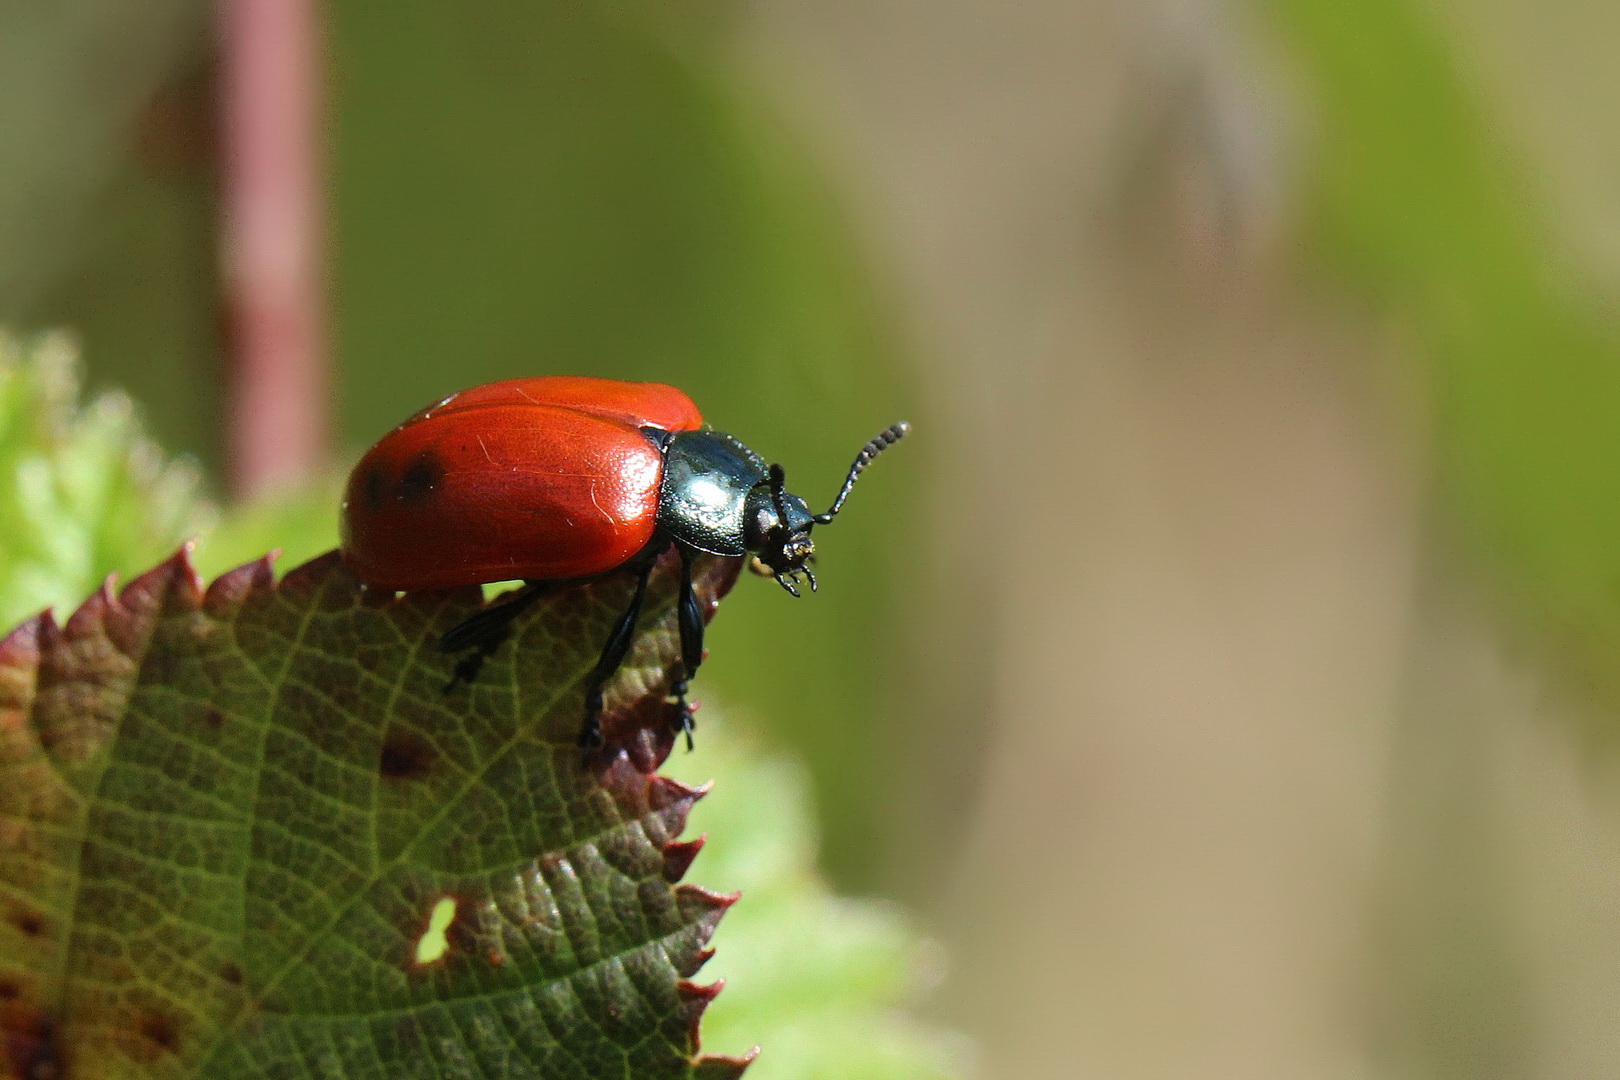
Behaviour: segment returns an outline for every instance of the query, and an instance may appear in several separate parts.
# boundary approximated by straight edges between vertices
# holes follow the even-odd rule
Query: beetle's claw
[[[587,694],[585,713],[576,740],[583,764],[588,764],[593,754],[605,744],[605,739],[601,724],[601,690],[598,686]]]
[[[472,685],[477,679],[483,665],[488,656],[483,650],[475,650],[459,658],[453,669],[451,677],[444,688],[443,693],[448,696],[461,684]]]
[[[683,680],[674,686],[672,695],[677,707],[675,720],[672,726],[673,734],[677,739],[684,735],[688,753],[695,749],[693,734],[695,727],[695,714],[700,705],[698,701],[688,701],[686,694],[687,683]]]

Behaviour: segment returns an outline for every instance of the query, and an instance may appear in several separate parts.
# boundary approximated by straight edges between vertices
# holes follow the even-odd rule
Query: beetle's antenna
[[[816,524],[827,524],[838,514],[858,478],[867,466],[882,452],[908,434],[911,429],[907,421],[900,421],[881,432],[867,443],[855,458],[840,491],[829,510],[813,518]]]

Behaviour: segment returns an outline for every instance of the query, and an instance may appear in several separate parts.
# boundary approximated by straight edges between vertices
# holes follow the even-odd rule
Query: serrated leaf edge
[[[130,634],[144,614],[155,628],[157,613],[168,604],[221,619],[231,618],[255,594],[316,585],[329,562],[341,559],[336,550],[314,557],[276,580],[273,565],[279,549],[224,572],[206,585],[191,560],[196,541],[185,541],[172,556],[117,588],[112,574],[59,625],[51,607],[17,625],[0,640],[0,686],[10,680],[16,693],[10,703],[20,724],[32,718],[42,659],[53,646],[92,633],[98,626],[126,657],[138,663],[151,636]],[[690,841],[672,840],[663,847],[665,874],[679,900],[692,901],[706,910],[695,922],[703,934],[690,976],[715,954],[707,943],[725,912],[740,899],[741,893],[721,893],[681,881],[707,840],[705,833]],[[713,782],[694,786],[666,776],[642,773],[667,801],[650,798],[649,813],[686,800],[678,831],[683,828],[691,805],[709,793]],[[693,1077],[702,1080],[732,1080],[741,1076],[761,1050],[756,1046],[742,1056],[700,1054],[692,1060]],[[678,993],[690,1004],[690,1037],[695,1051],[701,1047],[700,1027],[703,1013],[724,987],[725,979],[701,985],[684,976],[676,984]],[[221,1036],[242,1020],[240,1016],[221,1025]],[[636,947],[658,944],[655,938]]]

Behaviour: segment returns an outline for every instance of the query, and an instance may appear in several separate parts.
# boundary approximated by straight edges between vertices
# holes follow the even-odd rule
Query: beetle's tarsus
[[[698,702],[688,702],[687,697],[688,683],[684,679],[672,684],[671,693],[677,707],[675,716],[671,726],[672,733],[678,739],[684,736],[688,753],[692,752],[695,748],[693,733],[696,727],[695,714],[699,706]]]
[[[601,696],[599,687],[587,696],[586,714],[576,739],[576,743],[584,759],[588,760],[593,753],[604,745],[605,741],[600,722]]]
[[[476,680],[488,655],[483,651],[477,651],[460,658],[454,667],[451,678],[446,684],[443,691],[447,696],[460,684],[464,683],[470,685]]]

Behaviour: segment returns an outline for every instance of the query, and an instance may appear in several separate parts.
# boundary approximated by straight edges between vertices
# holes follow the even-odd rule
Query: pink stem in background
[[[224,284],[229,321],[228,424],[226,439],[234,494],[250,497],[309,476],[328,460],[328,380],[324,311],[322,122],[319,0],[219,0],[222,25],[222,232]]]

